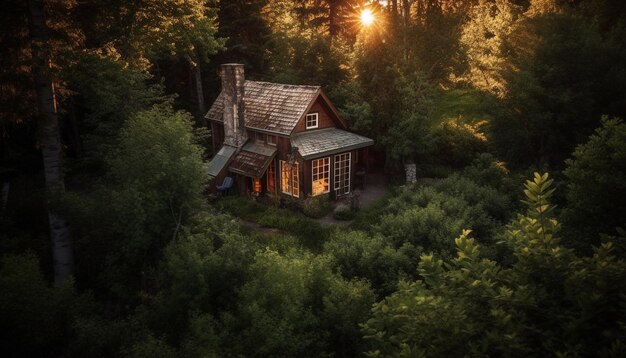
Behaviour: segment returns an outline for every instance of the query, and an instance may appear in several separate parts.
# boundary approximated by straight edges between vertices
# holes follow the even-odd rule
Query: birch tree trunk
[[[33,69],[38,101],[38,122],[39,140],[41,148],[44,167],[45,182],[48,200],[48,214],[54,261],[54,277],[57,284],[63,281],[73,273],[73,253],[69,225],[65,218],[53,211],[50,207],[50,199],[63,194],[65,189],[62,174],[62,167],[61,146],[58,119],[56,107],[54,88],[50,71],[50,52],[43,7],[41,1],[33,0],[28,0],[30,33],[33,63]]]
[[[206,114],[206,110],[204,98],[202,79],[202,75],[200,63],[200,56],[194,51],[195,63],[195,67],[194,65],[193,70],[195,81],[195,85],[198,104],[198,109],[202,118]]]

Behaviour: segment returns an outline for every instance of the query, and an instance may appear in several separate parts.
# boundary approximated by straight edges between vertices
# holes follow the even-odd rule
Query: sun
[[[370,9],[365,9],[361,12],[360,16],[360,20],[363,25],[367,26],[371,25],[374,21],[375,19],[373,14]]]

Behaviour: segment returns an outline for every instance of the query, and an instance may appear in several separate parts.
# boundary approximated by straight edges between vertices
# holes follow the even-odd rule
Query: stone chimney
[[[244,75],[244,64],[221,64],[221,71],[222,90],[224,94],[224,108],[223,112],[224,130],[225,138],[223,143],[240,149],[248,139],[245,127],[245,121],[244,84],[245,80]]]

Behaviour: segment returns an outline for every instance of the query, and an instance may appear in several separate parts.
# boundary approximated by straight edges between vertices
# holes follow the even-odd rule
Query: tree
[[[515,28],[522,13],[521,7],[514,5],[511,0],[481,1],[471,8],[468,21],[464,24],[460,41],[463,47],[467,65],[466,73],[460,77],[473,85],[476,88],[490,92],[498,96],[503,96],[507,91],[506,81],[502,76],[508,60],[503,46],[508,37]]]
[[[219,27],[217,35],[221,38],[227,38],[225,46],[228,49],[218,56],[218,61],[243,63],[246,65],[246,78],[265,73],[267,66],[265,52],[270,46],[270,39],[271,31],[268,25],[262,16],[262,10],[269,0],[234,0],[232,1],[219,1],[218,18]]]
[[[563,212],[564,231],[569,239],[568,244],[579,249],[588,249],[591,244],[598,245],[598,239],[593,235],[600,233],[611,235],[615,234],[616,227],[626,225],[626,209],[623,204],[626,200],[626,124],[620,119],[604,117],[602,121],[602,126],[594,131],[586,143],[579,145],[573,153],[571,159],[566,160],[566,168],[563,173],[566,177],[567,191],[567,204]]]
[[[91,193],[71,196],[68,205],[68,210],[76,224],[78,231],[76,243],[83,257],[77,259],[77,265],[82,268],[78,282],[87,282],[101,293],[114,293],[120,298],[132,300],[137,291],[145,282],[146,276],[136,274],[151,267],[157,263],[166,244],[177,237],[184,224],[203,207],[202,192],[208,179],[202,157],[204,151],[197,143],[198,137],[192,127],[190,114],[173,110],[170,103],[163,103],[138,113],[125,123],[119,135],[117,149],[109,155],[108,162],[110,172],[105,181],[95,187]]]
[[[39,115],[38,124],[40,136],[46,186],[48,193],[48,214],[54,261],[54,275],[56,283],[61,283],[73,273],[73,251],[71,240],[69,222],[51,206],[52,199],[63,194],[65,190],[62,169],[63,171],[61,145],[54,87],[50,71],[50,55],[44,10],[40,1],[30,0],[28,4],[31,45]]]

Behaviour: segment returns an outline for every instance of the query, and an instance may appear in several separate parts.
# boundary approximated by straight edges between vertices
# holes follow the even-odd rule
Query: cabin
[[[346,123],[319,86],[281,84],[244,80],[244,66],[240,64],[223,64],[221,68],[222,90],[205,117],[210,124],[213,135],[213,148],[215,155],[209,165],[209,174],[215,178],[213,187],[222,183],[226,177],[232,177],[239,193],[257,196],[269,193],[302,199],[312,196],[328,194],[332,198],[338,198],[351,193],[359,180],[363,180],[368,164],[368,148],[374,144],[372,139],[349,132]]]

